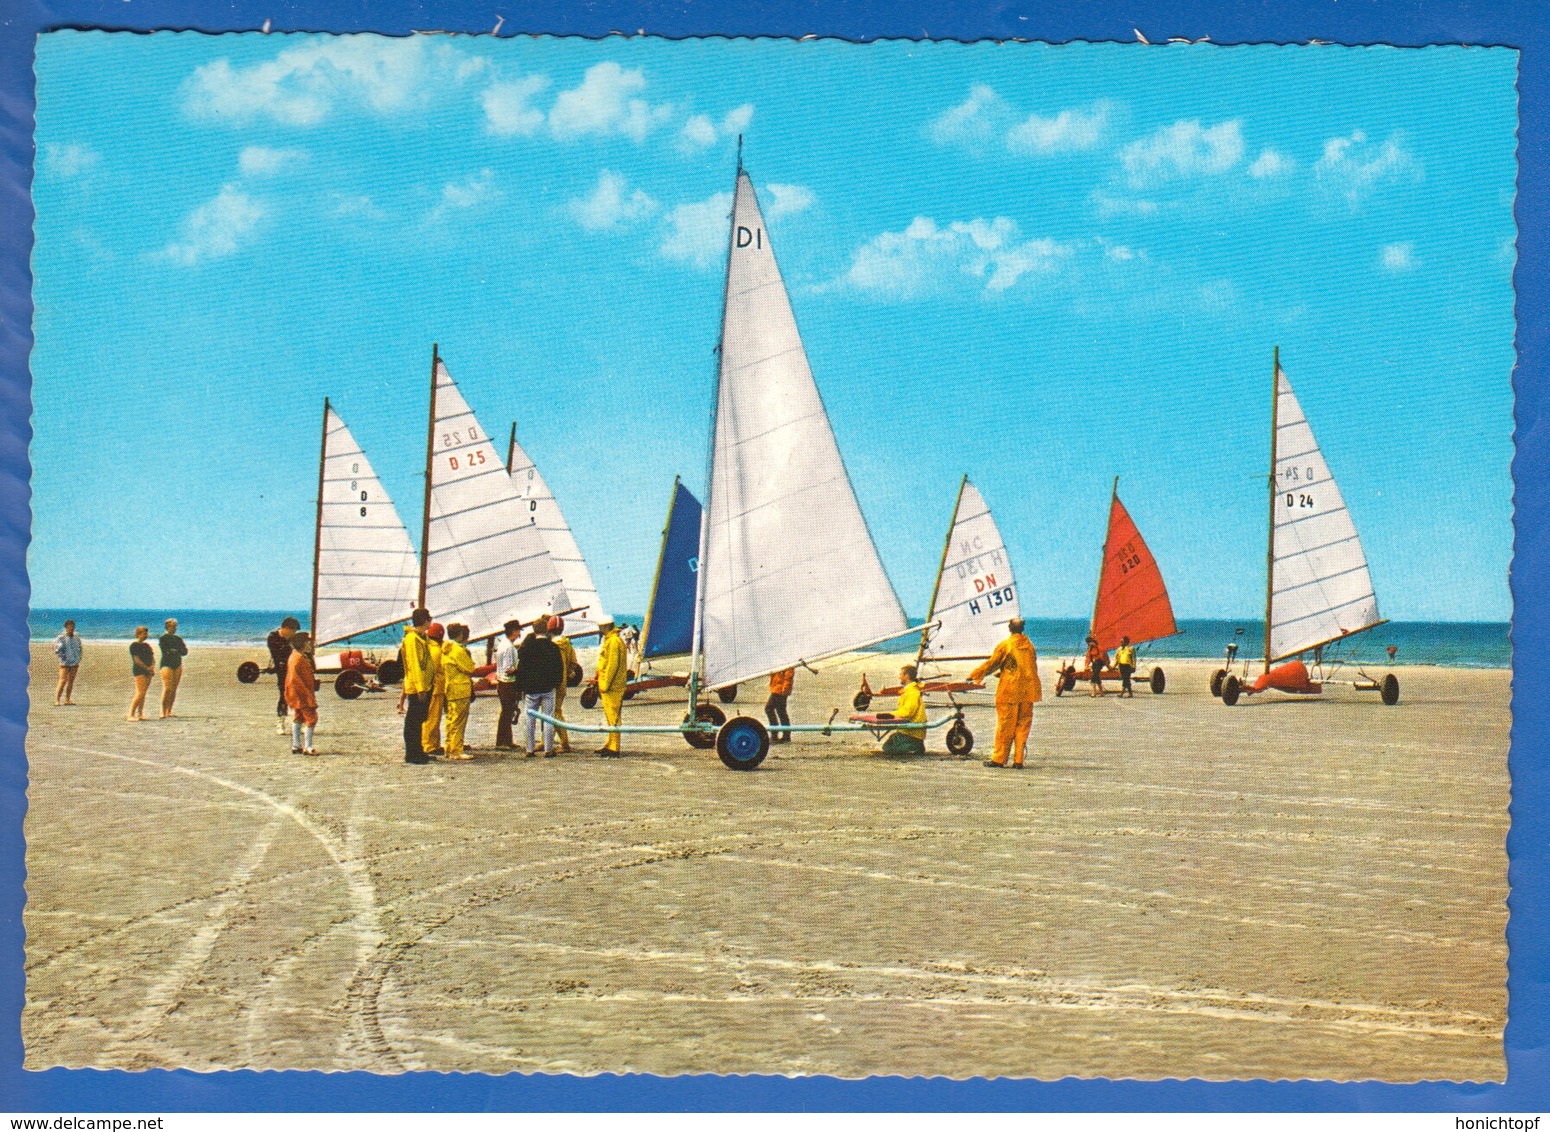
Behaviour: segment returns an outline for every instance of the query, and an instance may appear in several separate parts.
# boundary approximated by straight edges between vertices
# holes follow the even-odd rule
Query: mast
[[[705,560],[710,523],[708,519],[713,514],[715,457],[725,333],[732,262],[731,252],[735,236],[736,192],[743,171],[742,156],[742,135],[738,134],[737,171],[734,180],[734,199],[728,219],[729,226],[723,294],[723,312],[716,350],[716,375],[713,387],[711,423],[707,459],[706,487],[699,541],[690,677],[689,694],[689,714],[692,719],[696,713],[703,645],[705,586]]]
[[[1107,550],[1108,538],[1108,533],[1112,524],[1114,503],[1117,499],[1117,485],[1119,476],[1115,475],[1111,491],[1111,506],[1108,518],[1106,522],[1106,531],[1103,551],[1100,552],[1100,564],[1099,583],[1096,589],[1093,611],[1089,624],[1089,634],[1094,634],[1097,630],[1096,620],[1103,591],[1102,582],[1104,569],[1106,565],[1105,554]]]
[[[1273,355],[1272,403],[1271,426],[1270,459],[1268,482],[1269,492],[1264,643],[1264,672],[1270,671],[1272,648],[1272,611],[1274,587],[1275,515],[1277,488],[1276,480],[1279,389],[1279,346],[1275,345]]]
[[[961,479],[953,511],[944,541],[942,553],[933,589],[925,625],[922,626],[915,662],[919,666],[928,643],[930,627],[936,612],[936,603],[939,595],[943,573],[951,546],[953,532],[956,526],[965,486],[968,481],[965,473]]]
[[[321,556],[321,534],[323,521],[325,472],[327,453],[328,427],[330,412],[330,400],[325,396],[323,412],[316,512],[314,555],[311,598],[308,626],[308,632],[315,637],[319,586],[319,572]]]
[[[506,463],[506,470],[509,477],[512,470],[515,446],[516,423],[514,420],[511,425],[508,446],[508,453]]]
[[[680,482],[680,477],[675,475],[674,483],[670,497],[670,504],[664,524],[659,555],[654,574],[646,613],[638,643],[641,665],[645,664],[645,655],[658,588],[660,580]]]
[[[422,517],[422,537],[420,549],[420,571],[417,595],[417,607],[424,607],[426,599],[433,472],[436,420],[436,400],[437,374],[439,366],[439,345],[433,342],[433,357],[431,371],[424,487],[424,501]]]

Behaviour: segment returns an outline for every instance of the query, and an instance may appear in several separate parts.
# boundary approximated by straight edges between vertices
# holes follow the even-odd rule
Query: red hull
[[[1299,660],[1294,659],[1263,674],[1257,678],[1252,686],[1244,690],[1250,694],[1273,690],[1291,694],[1311,695],[1322,693],[1322,684],[1311,681],[1306,665]]]

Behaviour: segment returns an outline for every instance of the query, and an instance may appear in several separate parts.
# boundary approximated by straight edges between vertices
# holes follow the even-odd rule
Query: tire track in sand
[[[365,862],[300,809],[259,789],[197,769],[134,756],[45,741],[40,745],[68,753],[85,754],[142,766],[203,781],[255,799],[297,825],[318,843],[345,879],[353,916],[345,923],[355,936],[355,963],[346,1000],[356,1047],[351,1053],[351,1068],[374,1069],[385,1067],[403,1069],[396,1053],[383,1038],[375,993],[362,996],[362,973],[370,968],[373,955],[384,940],[374,884]]]

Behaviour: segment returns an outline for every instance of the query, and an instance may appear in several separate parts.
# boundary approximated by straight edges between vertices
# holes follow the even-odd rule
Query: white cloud
[[[587,70],[580,85],[560,93],[549,113],[549,129],[554,138],[565,140],[591,135],[603,136],[624,135],[639,143],[653,130],[672,118],[673,108],[667,104],[654,104],[635,96],[645,89],[646,80],[642,70],[621,68],[617,63],[609,61],[596,64]]]
[[[380,220],[385,218],[386,214],[373,200],[370,196],[365,194],[353,195],[336,193],[331,196],[332,204],[331,214],[337,218],[360,217],[370,220]]]
[[[43,147],[44,167],[50,174],[65,179],[75,179],[88,173],[99,163],[100,155],[87,145],[72,143],[68,144],[48,143]]]
[[[501,196],[499,190],[495,187],[493,169],[485,168],[477,174],[457,183],[447,182],[442,189],[439,201],[426,218],[426,223],[433,224],[441,221],[453,213],[470,209]]]
[[[1416,265],[1414,254],[1414,245],[1409,242],[1399,242],[1385,245],[1380,250],[1379,262],[1383,270],[1392,273],[1401,273],[1413,269]]]
[[[639,220],[654,213],[658,208],[658,203],[642,190],[628,191],[628,183],[624,176],[605,169],[600,174],[597,184],[588,196],[569,201],[568,211],[588,231],[602,231],[617,228],[627,221]]]
[[[693,115],[686,120],[678,135],[678,146],[686,152],[694,152],[708,148],[720,141],[724,141],[746,130],[752,118],[754,110],[752,104],[743,104],[724,115],[718,126],[709,115]]]
[[[1284,175],[1292,170],[1293,162],[1275,149],[1265,148],[1247,170],[1248,174],[1255,179],[1262,179]]]
[[[194,209],[184,220],[181,230],[181,239],[170,244],[157,253],[158,257],[187,266],[233,254],[250,235],[265,214],[263,206],[235,186],[227,184],[217,196]]]
[[[1047,156],[1058,153],[1093,149],[1106,131],[1111,111],[1111,104],[1102,99],[1085,108],[1067,108],[1049,116],[1033,113],[1025,117],[988,85],[975,83],[964,102],[944,112],[926,126],[927,137],[939,144],[964,146],[973,149],[1003,148],[1015,154]]]
[[[485,69],[484,60],[466,58],[446,44],[432,44],[423,35],[397,38],[372,35],[345,35],[311,39],[280,51],[271,61],[236,67],[225,57],[199,66],[183,86],[184,107],[194,117],[241,123],[264,117],[287,125],[308,126],[319,124],[341,106],[362,109],[381,115],[399,113],[425,101],[446,84],[463,82]]]
[[[766,219],[777,219],[781,217],[805,211],[815,203],[815,197],[812,191],[803,186],[791,184],[768,183],[763,187],[770,202],[764,210]]]
[[[962,103],[946,111],[928,124],[926,132],[931,139],[939,144],[985,145],[1004,129],[1013,112],[1007,103],[988,85],[976,84],[971,87],[968,98]]]
[[[1126,262],[1140,258],[1145,258],[1144,251],[1140,252],[1126,245],[1109,245],[1104,248],[1104,253],[1107,258],[1119,262]]]
[[[665,233],[659,249],[663,257],[703,267],[713,264],[726,247],[733,196],[731,192],[721,192],[702,201],[678,205],[665,217]]]
[[[886,298],[908,300],[945,292],[969,283],[988,297],[1005,292],[1027,276],[1053,273],[1073,251],[1073,247],[1047,238],[1023,240],[1015,221],[1004,217],[956,222],[941,227],[929,217],[917,217],[903,232],[883,232],[856,250],[851,266],[839,282],[855,290]]]
[[[1364,131],[1356,130],[1350,136],[1331,138],[1326,141],[1321,156],[1314,166],[1315,175],[1323,185],[1343,196],[1354,208],[1382,186],[1404,180],[1419,181],[1423,174],[1421,165],[1402,145],[1398,135],[1393,135],[1380,146],[1369,142]]]
[[[1101,190],[1095,190],[1089,198],[1093,203],[1100,218],[1105,219],[1123,215],[1136,216],[1152,216],[1158,211],[1159,205],[1154,201],[1112,195]]]
[[[548,85],[548,79],[541,75],[531,75],[515,80],[506,80],[494,82],[482,92],[481,99],[485,117],[485,127],[488,132],[499,136],[532,135],[542,128],[545,120],[544,112],[531,105],[531,99]]]
[[[1106,130],[1110,113],[1110,105],[1101,99],[1086,110],[1066,109],[1049,118],[1033,114],[1010,129],[1005,138],[1007,148],[1014,152],[1046,155],[1063,152],[1090,150],[1098,144]]]
[[[288,168],[306,161],[308,157],[307,152],[299,149],[280,149],[258,146],[250,146],[243,149],[239,156],[239,171],[246,176],[265,176],[279,174]]]
[[[1223,173],[1237,165],[1243,155],[1244,147],[1239,120],[1229,120],[1206,129],[1199,120],[1180,120],[1124,147],[1120,154],[1131,188],[1143,188],[1182,178]]]

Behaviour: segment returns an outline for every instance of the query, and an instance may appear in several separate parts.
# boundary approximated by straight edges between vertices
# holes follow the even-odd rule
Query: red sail
[[[1112,651],[1126,635],[1134,645],[1176,633],[1177,628],[1163,578],[1155,560],[1116,493],[1112,499],[1102,566],[1091,631],[1104,651]]]

